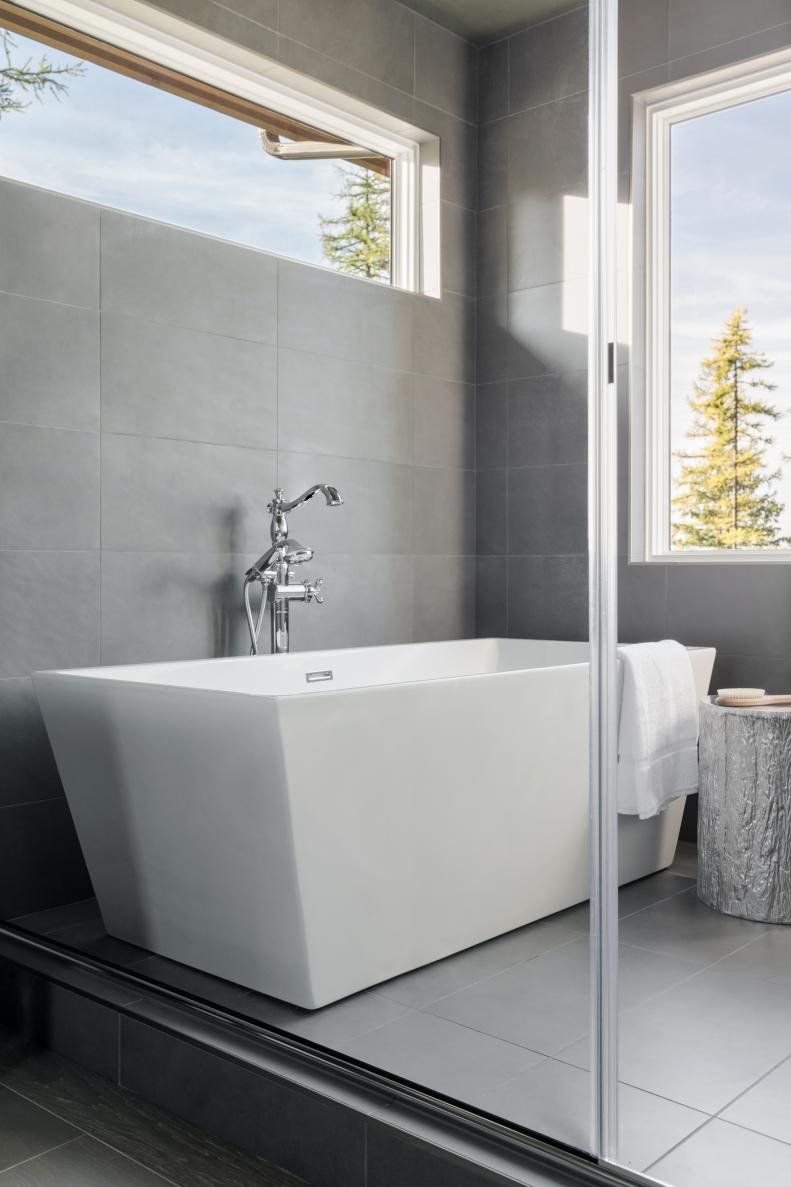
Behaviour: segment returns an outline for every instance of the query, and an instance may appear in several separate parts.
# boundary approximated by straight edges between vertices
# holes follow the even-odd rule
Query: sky
[[[782,466],[782,453],[791,453],[791,93],[783,93],[674,125],[671,136],[671,433],[674,449],[679,447],[690,421],[686,400],[712,340],[737,305],[746,308],[753,330],[753,347],[775,363],[765,377],[778,386],[768,397],[784,415],[771,429],[777,443],[770,464]],[[787,462],[778,490],[785,507],[783,534],[791,534],[791,466]]]
[[[334,161],[283,162],[267,156],[260,146],[257,128],[89,62],[82,77],[67,78],[68,92],[59,102],[49,95],[20,113],[6,113],[0,120],[0,175],[313,263],[324,263],[319,236],[319,215],[337,215],[341,204],[333,197],[340,181]],[[14,64],[31,57],[37,61],[43,51],[56,66],[76,59],[15,34]]]

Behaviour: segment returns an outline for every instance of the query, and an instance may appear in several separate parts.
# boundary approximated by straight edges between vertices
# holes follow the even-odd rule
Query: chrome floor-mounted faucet
[[[343,501],[336,487],[321,483],[311,487],[294,500],[284,500],[282,489],[277,488],[267,508],[271,515],[270,532],[271,546],[245,574],[244,587],[244,601],[251,642],[251,654],[259,654],[259,638],[267,606],[271,613],[271,654],[288,653],[290,645],[290,603],[295,601],[323,603],[322,579],[295,581],[294,566],[308,562],[313,558],[314,551],[288,536],[287,514],[302,505],[321,491],[328,507],[342,506]],[[253,613],[250,596],[251,586],[257,582],[261,584],[261,597],[257,615]]]

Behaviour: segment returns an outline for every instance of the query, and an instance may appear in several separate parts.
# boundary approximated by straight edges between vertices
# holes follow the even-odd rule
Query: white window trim
[[[670,431],[670,134],[676,123],[791,89],[791,49],[777,52],[633,95],[632,191],[631,208],[632,221],[630,275],[632,285],[630,359],[630,561],[640,563],[790,563],[789,550],[670,549],[671,456]]]
[[[392,158],[392,247],[391,282],[394,287],[439,296],[441,291],[439,237],[439,138],[283,65],[136,0],[21,0],[20,6],[93,37],[311,125]]]

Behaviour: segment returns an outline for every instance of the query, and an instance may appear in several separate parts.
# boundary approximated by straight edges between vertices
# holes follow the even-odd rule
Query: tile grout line
[[[16,1170],[21,1167],[26,1166],[52,1153],[76,1142],[88,1135],[78,1130],[78,1136],[69,1139],[56,1145],[4,1168],[0,1172],[0,1179],[9,1172]]]

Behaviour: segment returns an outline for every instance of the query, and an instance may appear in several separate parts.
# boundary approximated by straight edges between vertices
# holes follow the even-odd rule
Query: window
[[[632,414],[631,555],[632,560],[707,560],[788,561],[791,557],[791,243],[791,56],[786,51],[637,95],[634,99],[633,193],[633,313],[631,367]]]
[[[339,108],[336,94],[258,57],[245,72],[237,65],[120,16],[129,3],[83,8],[66,0],[53,5],[59,16],[70,11],[74,26],[49,19],[47,2],[36,4],[37,12],[0,0],[0,175],[371,280],[430,291],[440,286],[422,264],[422,240],[428,230],[438,233],[420,196],[420,172],[431,158],[432,139],[352,100]],[[113,42],[94,36],[93,13],[104,10],[96,31],[112,31]]]

